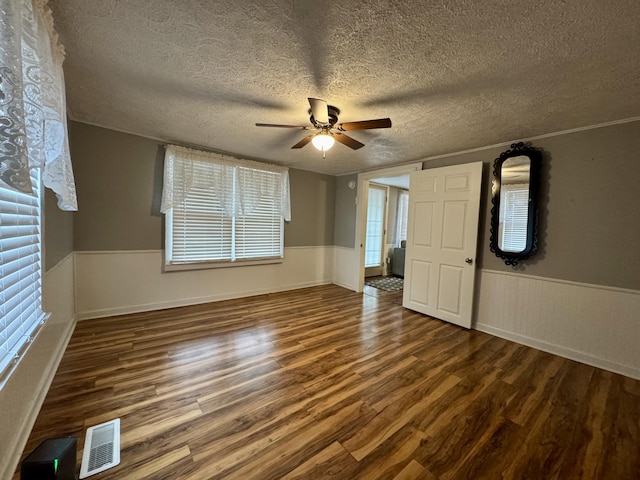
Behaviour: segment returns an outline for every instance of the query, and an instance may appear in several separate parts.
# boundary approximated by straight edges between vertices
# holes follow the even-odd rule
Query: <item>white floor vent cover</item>
[[[80,475],[80,479],[99,473],[120,464],[120,418],[108,422],[88,428],[86,433]]]

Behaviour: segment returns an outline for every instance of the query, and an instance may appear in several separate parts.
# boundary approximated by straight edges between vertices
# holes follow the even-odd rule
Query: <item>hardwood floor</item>
[[[640,479],[640,382],[474,331],[467,330],[408,311],[383,296],[362,295],[331,285],[217,303],[80,322],[73,335],[27,445],[25,455],[43,439],[71,435],[78,437],[78,465],[80,460],[85,428],[117,417],[121,418],[122,449],[120,466],[90,478],[101,479],[419,479]]]
[[[374,287],[369,286],[365,284],[363,290],[363,294],[374,296],[380,299],[385,300],[402,306],[403,294],[403,290],[400,290],[392,292],[385,291]],[[372,279],[384,278],[386,277],[373,277]]]

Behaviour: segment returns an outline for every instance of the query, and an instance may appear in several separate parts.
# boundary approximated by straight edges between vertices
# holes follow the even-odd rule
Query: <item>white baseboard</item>
[[[486,333],[533,348],[599,368],[640,380],[640,369],[618,364],[599,357],[595,357],[589,354],[521,335],[479,323],[476,327],[477,330]]]
[[[640,292],[633,290],[524,275],[515,273],[482,270],[480,276],[475,328],[486,333],[613,372],[640,379],[640,357],[638,347],[640,343]]]
[[[331,283],[333,275],[333,246],[315,246],[286,248],[283,262],[275,264],[167,272],[163,271],[163,251],[76,252],[76,280],[77,316],[78,320],[148,311],[284,291]]]
[[[337,281],[331,282],[334,284],[343,288],[348,289],[354,291],[356,290],[355,286],[350,283],[345,283],[335,280]]]
[[[330,280],[320,282],[310,282],[293,284],[281,285],[275,288],[267,288],[249,291],[242,291],[223,294],[198,297],[185,298],[169,301],[149,303],[137,305],[130,305],[112,308],[90,311],[80,312],[77,316],[78,321],[136,313],[186,306],[240,298],[305,288],[322,285],[331,284]]]

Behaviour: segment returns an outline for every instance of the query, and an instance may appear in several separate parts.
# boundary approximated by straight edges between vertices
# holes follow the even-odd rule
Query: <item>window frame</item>
[[[173,256],[174,218],[175,208],[169,208],[165,213],[165,244],[164,271],[194,270],[258,265],[262,265],[283,263],[284,259],[284,219],[282,215],[278,215],[279,226],[277,228],[279,243],[278,254],[272,256],[260,257],[238,258],[226,259],[228,258],[187,261],[174,261]],[[238,244],[239,238],[236,230],[239,228],[236,217],[228,217],[231,222],[231,245],[232,257]],[[249,168],[258,171],[262,171],[266,174],[282,175],[280,173],[276,173],[249,166],[238,166],[235,168]],[[188,195],[185,202],[189,199]],[[272,218],[276,218],[275,214]]]
[[[396,246],[400,248],[402,240],[406,242],[408,226],[408,213],[409,195],[409,191],[403,189],[398,192],[398,199],[396,215]]]

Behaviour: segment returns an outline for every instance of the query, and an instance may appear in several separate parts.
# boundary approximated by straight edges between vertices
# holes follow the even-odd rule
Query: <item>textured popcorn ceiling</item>
[[[640,116],[640,0],[388,0],[384,1],[270,0],[209,1],[201,0],[51,0],[55,18],[67,52],[65,67],[69,112],[72,119],[145,136],[329,174],[353,172],[575,128]],[[253,126],[257,122],[308,125],[308,95],[322,98],[341,109],[340,122],[391,117],[393,128],[349,133],[367,146],[355,152],[337,143],[324,159],[310,144],[300,151],[289,149],[308,132]]]

